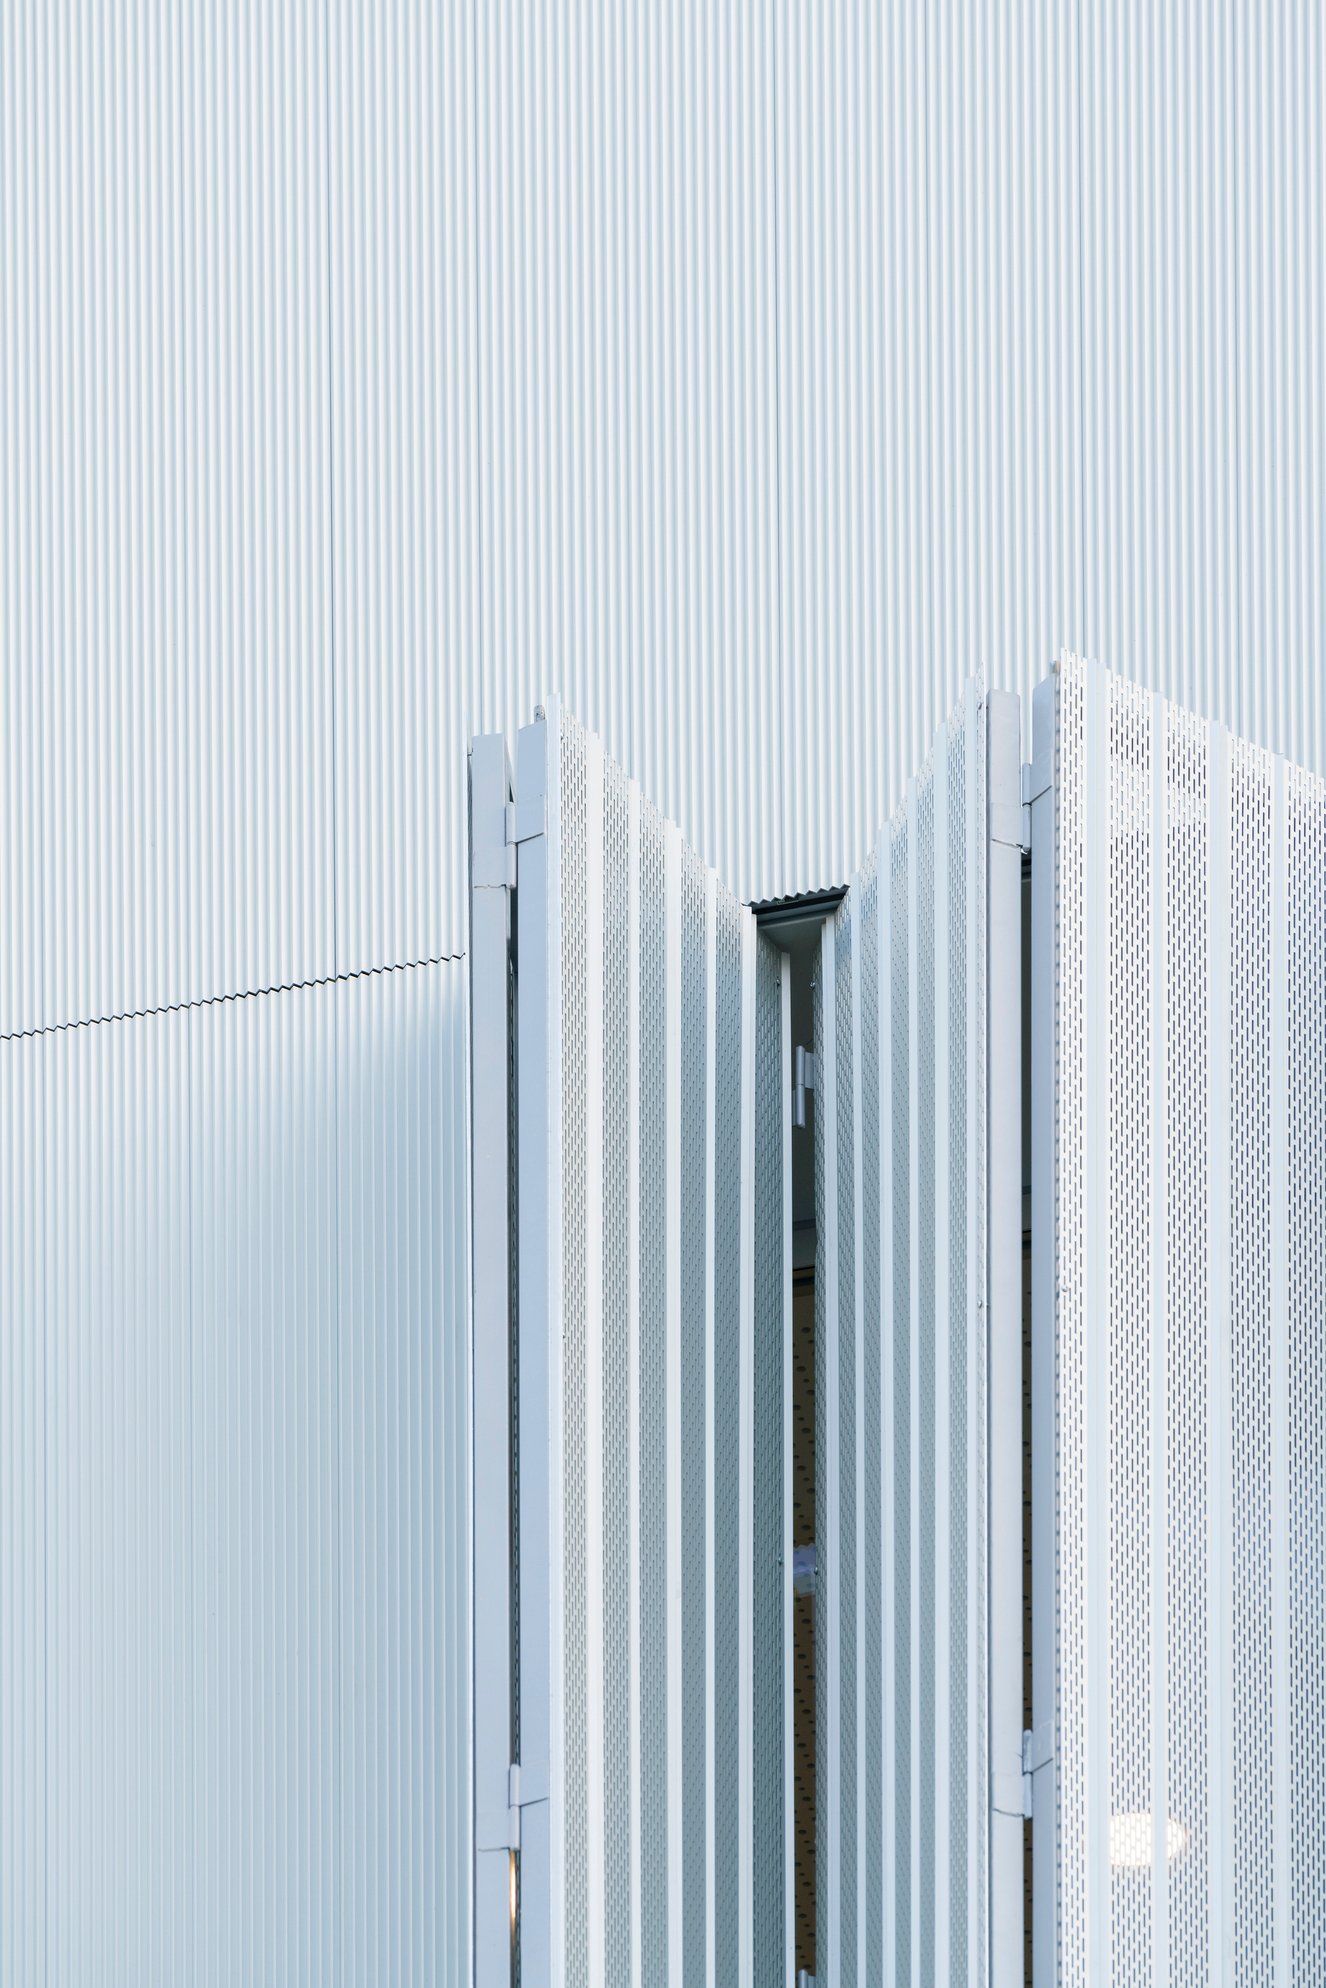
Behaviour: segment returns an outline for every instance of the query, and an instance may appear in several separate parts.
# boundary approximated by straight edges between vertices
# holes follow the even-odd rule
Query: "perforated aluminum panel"
[[[982,1983],[988,1979],[986,1580],[986,1081],[987,705],[975,683],[824,933],[816,993],[816,1042],[822,1076],[816,1115],[817,1249],[817,1493],[818,1959],[830,1982]]]
[[[1326,1119],[1326,793],[1321,782],[1077,658],[1063,658],[1037,709],[1037,762],[1048,771],[1054,913],[1033,965],[1054,983],[1052,1067],[1036,1129],[1053,1137],[1053,1289],[1034,1330],[1053,1334],[1054,1528],[1037,1575],[1037,1609],[1053,1609],[1053,1867],[1035,1872],[1053,1930],[1038,1956],[1038,1982],[1289,1987],[1326,1978],[1326,1644],[1323,1551],[1323,1124]]]
[[[516,896],[526,894],[519,932],[543,946],[547,981],[518,964],[518,1002],[542,1002],[518,1073],[517,1114],[548,1125],[542,1146],[521,1150],[520,1205],[547,1203],[547,1234],[522,1227],[521,1369],[536,1335],[548,1366],[550,1602],[546,1620],[521,1610],[522,1636],[549,1639],[534,1661],[522,1641],[520,1692],[548,1691],[548,1865],[520,1869],[521,1982],[784,1982],[790,1955],[790,1493],[786,1408],[791,1296],[786,1200],[790,1086],[789,1005],[781,955],[758,937],[753,919],[568,714],[551,702],[523,740],[516,809],[533,762],[547,791],[544,832],[522,846]],[[518,1443],[522,1538],[533,1521]],[[537,1251],[535,1304],[527,1300],[530,1250]],[[520,1441],[528,1435],[529,1400],[522,1383]]]

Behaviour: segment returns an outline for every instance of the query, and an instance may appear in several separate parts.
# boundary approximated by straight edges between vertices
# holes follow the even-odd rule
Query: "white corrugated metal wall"
[[[848,878],[968,671],[1025,689],[1065,643],[1095,654],[1313,768],[1326,767],[1323,137],[1326,29],[1316,5],[1068,7],[664,6],[623,17],[568,3],[516,14],[480,6],[162,8],[0,1],[0,1037],[455,955],[464,947],[464,744],[473,730],[514,727],[555,686],[736,890],[754,898]],[[57,1107],[34,1072],[60,1053],[49,1034],[2,1050],[34,1110],[9,1193],[5,1357],[21,1360],[39,1313],[21,1265],[61,1255],[76,1215],[57,1201],[40,1217],[25,1156]],[[153,1204],[163,1130],[104,1217],[126,1244]],[[431,1135],[446,1183],[460,1179],[460,1090]],[[199,1010],[140,1024],[156,1068]],[[78,1042],[109,1087],[119,1038],[102,1026]],[[18,1471],[3,1523],[29,1522],[33,1484]],[[278,1044],[289,993],[255,1007]],[[379,1242],[402,1265],[407,1242],[387,1225]],[[433,1329],[460,1329],[438,1296]]]
[[[0,1981],[385,1982],[460,1979],[468,1940],[467,1678],[454,1653],[466,1642],[466,1297],[464,1143],[463,966],[447,963],[9,1040],[0,1045],[0,1759]]]
[[[1316,5],[1123,8],[660,7],[622,17],[583,6],[170,10],[6,0],[0,18],[3,355],[0,612],[4,649],[0,1031],[457,952],[464,945],[464,743],[473,730],[512,729],[555,687],[740,894],[757,898],[847,879],[969,671],[1025,691],[1066,644],[1101,657],[1306,765],[1326,764],[1322,532],[1326,531],[1326,163],[1316,108],[1326,91],[1326,26]]]

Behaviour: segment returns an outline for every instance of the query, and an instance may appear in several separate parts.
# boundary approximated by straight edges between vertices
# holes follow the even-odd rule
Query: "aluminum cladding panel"
[[[980,1984],[988,1980],[987,1389],[986,1167],[987,705],[974,683],[824,933],[816,994],[817,1375],[816,1434],[819,1571],[816,1595],[818,1969],[842,1984],[893,1979]]]
[[[1325,1109],[1326,795],[1321,782],[1093,666],[1065,657],[1045,700],[1037,753],[1052,772],[1055,961],[1042,949],[1035,972],[1056,975],[1053,1086],[1055,1306],[1036,1320],[1055,1343],[1055,1582],[1040,1568],[1037,1609],[1054,1606],[1056,1619],[1057,1870],[1036,1873],[1058,1906],[1053,1944],[1042,1955],[1045,1981],[1176,1982],[1195,1978],[1289,1988],[1326,1967],[1321,1899],[1326,1888],[1326,1797],[1320,1773],[1326,1653],[1322,1632],[1321,1463],[1323,1347],[1320,1142],[1310,1134]]]
[[[779,954],[758,937],[754,920],[555,699],[521,739],[516,819],[546,787],[545,833],[519,845],[521,1126],[547,1122],[547,1144],[521,1142],[521,1414],[517,1456],[522,1540],[551,1537],[551,1589],[546,1623],[521,1604],[521,1730],[549,1730],[548,1875],[521,1851],[519,1937],[522,1980],[576,1983],[630,1964],[645,1982],[785,1978],[790,1956],[790,1518],[786,1400],[790,1323],[788,1184],[790,1002]],[[546,1365],[550,1469],[546,1517],[529,1469],[530,1374]],[[527,945],[546,948],[547,983],[531,975]],[[547,1230],[527,1216],[547,1196]]]
[[[559,0],[528,15],[339,1],[323,12],[197,14],[12,0],[0,16],[0,653],[0,1033],[455,952],[464,945],[464,744],[472,728],[514,728],[552,682],[744,900],[845,882],[977,655],[991,683],[1028,691],[1061,645],[1128,658],[1141,680],[1322,772],[1326,765],[1320,530],[1326,504],[1322,120],[1326,38],[1318,5],[1110,8],[666,4],[609,17]]]
[[[462,1978],[468,1965],[466,1270],[449,1238],[465,1221],[464,975],[437,966],[0,1044],[0,1877],[0,1984],[120,1977],[216,1983],[371,1979],[394,1985]]]

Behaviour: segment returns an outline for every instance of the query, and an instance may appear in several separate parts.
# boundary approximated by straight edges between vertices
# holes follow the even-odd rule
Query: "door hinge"
[[[540,794],[529,800],[508,802],[506,808],[506,829],[505,838],[507,847],[513,849],[521,843],[544,835],[546,831],[546,795]]]
[[[1034,1731],[1024,1730],[1022,1741],[1022,1812],[1025,1820],[1033,1817],[1033,1776],[1044,1767],[1052,1763],[1055,1757],[1053,1723],[1048,1721]]]
[[[802,1046],[797,1046],[794,1053],[794,1076],[792,1122],[797,1129],[804,1129],[807,1122],[806,1099],[808,1093],[818,1088],[818,1059],[816,1055]]]
[[[513,1851],[520,1850],[520,1768],[518,1763],[512,1763],[509,1768],[508,1847]]]
[[[814,1543],[794,1547],[793,1562],[793,1591],[797,1597],[814,1596],[816,1589],[817,1565],[817,1549]]]
[[[500,829],[501,840],[494,839],[476,846],[473,859],[473,881],[476,887],[514,889],[517,882],[517,852],[520,844],[546,834],[546,796],[539,795],[529,801],[506,801]],[[495,831],[500,826],[495,819],[492,824]]]

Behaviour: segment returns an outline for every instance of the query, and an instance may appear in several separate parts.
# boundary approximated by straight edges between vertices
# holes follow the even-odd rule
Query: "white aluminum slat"
[[[1290,1685],[1292,1636],[1289,1377],[1290,1357],[1289,1255],[1290,1242],[1289,1149],[1289,978],[1288,955],[1289,892],[1287,768],[1278,757],[1271,764],[1269,1028],[1269,1221],[1270,1368],[1271,1700],[1269,1708],[1269,1761],[1273,1855],[1273,1988],[1291,1988],[1291,1845],[1294,1824],[1290,1782]]]
[[[818,1959],[830,1979],[1014,1981],[1022,1971],[1021,1652],[1021,821],[1018,706],[970,687],[894,820],[821,934],[817,980],[817,1444],[817,1546]],[[1011,1829],[998,1897],[1003,1940],[992,1961],[990,1722],[997,1692]],[[877,1651],[871,1636],[870,1599],[877,1575],[887,1614]],[[992,1348],[999,1348],[999,1390],[987,1379]],[[1002,1248],[994,1247],[991,1209],[1004,1219]],[[987,1469],[1000,1494],[987,1507]]]
[[[952,1374],[951,1369],[950,1190],[954,1159],[950,1065],[949,894],[951,857],[949,827],[948,738],[944,730],[936,741],[934,775],[934,894],[933,919],[935,1043],[934,1062],[935,1185],[934,1238],[935,1274],[934,1313],[934,1497],[935,1697],[934,1974],[937,1981],[950,1978],[949,1945],[953,1905],[949,1838],[950,1782],[949,1750],[952,1720],[950,1544],[953,1519],[951,1431]]]
[[[553,699],[521,737],[516,792],[505,826],[516,847],[517,1120],[520,1394],[516,1478],[519,1507],[519,1952],[525,1980],[686,1978],[688,1953],[715,1967],[725,1929],[717,1860],[731,1873],[739,1972],[751,1981],[756,1937],[754,1835],[760,1831],[760,1870],[783,1869],[791,1839],[781,1741],[772,1765],[761,1727],[759,1802],[755,1804],[755,1606],[783,1576],[756,1552],[754,1478],[775,1444],[778,1539],[787,1518],[786,1401],[757,1438],[755,1383],[783,1392],[790,1282],[786,1278],[786,1021],[779,969],[753,920]],[[766,1225],[779,1242],[769,1265],[756,1255],[757,1173]],[[715,1812],[730,1791],[745,1821],[725,1843]],[[501,1950],[494,1895],[480,1945]],[[729,1689],[734,1746],[713,1707]],[[778,1598],[772,1659],[779,1664],[786,1602]],[[733,1645],[720,1666],[717,1627],[729,1618]],[[627,1677],[608,1660],[620,1637]],[[609,1383],[620,1364],[620,1416]]]
[[[682,1535],[681,1153],[681,1064],[682,942],[681,937],[682,847],[679,831],[670,822],[665,829],[665,1074],[666,1180],[664,1189],[666,1361],[666,1553],[667,1905],[667,1947],[669,1988],[682,1988],[684,1951],[683,1890],[683,1697],[681,1597],[683,1580]]]
[[[969,903],[968,948],[973,961],[986,951],[985,1042],[973,1031],[969,1046],[970,1209],[977,1207],[978,1181],[985,1185],[988,1328],[980,1306],[980,1265],[970,1270],[971,1374],[980,1348],[988,1362],[988,1506],[989,1666],[988,1751],[985,1774],[973,1758],[972,1803],[990,1802],[989,1870],[978,1870],[972,1889],[974,1915],[979,1900],[987,1900],[988,1958],[973,1944],[971,1980],[983,1958],[995,1988],[1020,1979],[1024,1966],[1024,1914],[1022,1742],[1023,1718],[1023,1462],[1021,1441],[1023,1341],[1022,964],[1022,863],[1018,711],[1009,693],[991,692],[987,703],[988,767],[985,819],[980,818],[975,758],[968,762],[968,859],[971,869],[988,861],[988,898],[982,922],[977,896]],[[972,1418],[972,1483],[981,1483],[980,1418]],[[973,1731],[980,1730],[982,1693],[974,1682],[970,1714]],[[973,1555],[972,1620],[982,1604]],[[988,1070],[986,1112],[978,1112],[978,1088]],[[968,1382],[972,1401],[980,1400],[974,1375]],[[974,1249],[982,1240],[969,1214]]]
[[[716,1164],[716,1057],[717,881],[712,872],[705,877],[705,1178],[710,1185],[705,1212],[705,1495],[706,1558],[705,1857],[705,1971],[707,1988],[715,1988],[716,1942],[715,1799],[715,1541],[715,1366],[716,1298],[715,1232],[717,1199],[713,1189]]]
[[[510,1071],[511,1067],[510,900],[506,885],[506,819],[512,779],[504,740],[476,739],[471,754],[471,911],[470,994],[472,1297],[471,1404],[473,1616],[472,1683],[475,1879],[475,1988],[505,1988],[511,1970],[511,1767],[514,1760],[511,1526],[511,1292]]]
[[[1152,1750],[1154,1800],[1151,1819],[1152,1950],[1151,1972],[1156,1988],[1169,1988],[1168,1783],[1167,1454],[1165,1349],[1169,1330],[1167,1294],[1169,1161],[1164,1134],[1168,1084],[1168,1020],[1169,974],[1165,941],[1168,880],[1168,735],[1164,702],[1155,698],[1150,713],[1152,839],[1150,856],[1151,934],[1150,1014],[1151,1054],[1150,1200],[1151,1246],[1151,1326],[1154,1349],[1151,1370],[1152,1463],[1151,1494]]]

